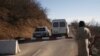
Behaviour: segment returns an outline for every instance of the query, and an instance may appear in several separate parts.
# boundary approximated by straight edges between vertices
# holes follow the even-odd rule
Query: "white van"
[[[65,19],[54,19],[56,20],[52,20],[52,35],[54,35],[58,36],[61,35],[59,36],[66,35],[68,38],[68,31],[69,33],[68,25]]]

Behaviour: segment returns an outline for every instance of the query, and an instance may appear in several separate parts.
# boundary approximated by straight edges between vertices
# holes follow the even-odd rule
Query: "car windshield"
[[[45,28],[36,28],[35,32],[36,31],[45,31]]]

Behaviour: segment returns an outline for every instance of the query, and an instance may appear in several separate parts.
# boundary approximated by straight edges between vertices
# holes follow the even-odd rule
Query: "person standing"
[[[84,21],[80,21],[79,24],[78,33],[76,39],[77,39],[78,47],[78,56],[89,56],[89,48],[88,47],[90,42],[89,41],[90,37],[91,39],[91,33],[89,29],[89,27],[88,29],[85,25],[85,22]]]

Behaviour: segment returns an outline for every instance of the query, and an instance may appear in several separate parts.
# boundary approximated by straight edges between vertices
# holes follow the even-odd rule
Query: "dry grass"
[[[38,26],[48,26],[50,29],[51,25],[51,24],[47,17],[45,10],[46,9],[43,9],[39,3],[35,0],[0,0],[0,39],[13,39],[17,37],[31,38],[34,31],[34,28]]]

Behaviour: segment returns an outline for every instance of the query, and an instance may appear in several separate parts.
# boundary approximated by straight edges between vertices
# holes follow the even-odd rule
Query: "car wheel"
[[[57,36],[53,34],[50,36],[50,40],[56,40],[57,38]]]
[[[36,40],[41,41],[42,39],[42,37],[36,37]]]

